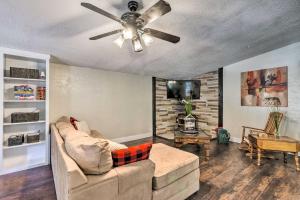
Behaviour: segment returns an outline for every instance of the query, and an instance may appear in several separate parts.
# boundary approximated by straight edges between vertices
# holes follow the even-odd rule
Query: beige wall
[[[56,64],[50,64],[50,122],[54,121],[63,115],[70,115],[82,120],[87,121],[91,128],[96,129],[100,131],[109,138],[119,138],[119,141],[124,141],[128,139],[123,137],[128,137],[132,139],[152,134],[152,79],[148,76],[140,76],[114,72]]]
[[[234,140],[240,141],[242,130],[241,126],[244,125],[260,128],[264,128],[270,108],[261,107],[253,107],[241,106],[241,83],[240,85],[241,72],[250,71],[259,69],[288,66],[288,108],[284,108],[280,109],[285,113],[285,118],[281,127],[281,131],[282,135],[287,135],[300,140],[300,78],[300,43],[296,43],[286,47],[275,50],[249,59],[224,67],[224,127],[229,130]]]

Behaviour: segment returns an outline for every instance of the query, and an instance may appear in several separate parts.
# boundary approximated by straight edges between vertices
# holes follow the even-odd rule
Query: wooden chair
[[[271,112],[269,115],[266,125],[264,129],[257,128],[245,126],[242,126],[243,128],[241,144],[240,145],[240,149],[245,150],[250,150],[250,143],[248,139],[248,134],[246,134],[246,130],[249,130],[249,133],[252,134],[263,134],[274,135],[276,131],[275,121],[275,117],[276,119],[278,116],[279,122],[279,127],[283,117],[283,113],[279,112]]]

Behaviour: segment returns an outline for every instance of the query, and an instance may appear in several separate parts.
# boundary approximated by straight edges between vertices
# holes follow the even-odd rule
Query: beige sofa
[[[151,152],[150,159],[114,168],[105,174],[99,175],[85,175],[73,159],[69,157],[65,149],[64,142],[54,123],[51,127],[51,161],[57,197],[58,200],[124,200],[165,200],[169,199],[174,200],[183,200],[199,190],[199,158],[193,154],[176,149],[163,144],[153,144]]]

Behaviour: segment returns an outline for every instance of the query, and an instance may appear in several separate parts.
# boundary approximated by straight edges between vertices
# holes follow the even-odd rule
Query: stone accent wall
[[[206,133],[215,134],[211,130],[218,126],[218,91],[219,93],[218,84],[218,71],[215,71],[197,76],[195,79],[199,79],[201,82],[200,94],[201,96],[200,100],[193,100],[193,104],[195,108],[192,113],[197,116],[198,120],[198,128],[203,129]],[[174,129],[176,124],[176,116],[180,113],[184,112],[184,107],[176,100],[167,99],[167,91],[166,84],[167,80],[163,79],[156,79],[156,134],[158,135],[166,133],[174,133]]]

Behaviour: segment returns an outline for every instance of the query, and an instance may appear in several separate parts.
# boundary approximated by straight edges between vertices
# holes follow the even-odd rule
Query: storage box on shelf
[[[49,104],[49,60],[50,56],[36,53],[4,48],[0,48],[0,89],[4,92],[0,92],[0,117],[0,175],[47,164],[49,163]],[[23,136],[22,143],[18,136]]]
[[[35,143],[40,141],[40,133],[28,133],[26,136],[26,142],[29,143]]]
[[[31,69],[15,67],[10,67],[10,77],[19,78],[24,78],[35,79],[39,79],[40,77],[39,70],[37,69]]]
[[[24,143],[24,134],[20,134],[18,135],[13,135],[8,138],[8,142],[7,146],[11,146],[20,145]]]
[[[32,112],[26,113],[22,112],[18,112],[16,113],[12,113],[11,116],[11,123],[13,123],[28,122],[39,121],[39,112]]]

